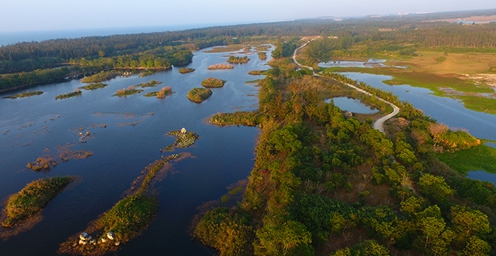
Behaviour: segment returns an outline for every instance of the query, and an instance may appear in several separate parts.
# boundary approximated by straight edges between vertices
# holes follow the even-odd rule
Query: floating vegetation
[[[168,146],[164,149],[168,150],[172,150],[176,148],[185,148],[190,146],[194,144],[195,142],[199,137],[196,133],[192,132],[187,132],[185,128],[183,128],[180,130],[169,131],[168,135],[172,135],[177,137],[176,141],[171,145]]]
[[[188,92],[187,96],[189,100],[194,102],[197,103],[201,103],[212,95],[212,91],[210,89],[202,88],[193,88]]]
[[[9,197],[4,213],[6,215],[4,220],[1,225],[9,228],[14,226],[15,224],[28,218],[36,213],[41,211],[46,205],[52,199],[71,182],[75,179],[71,177],[53,177],[51,178],[45,178],[34,181],[28,184],[19,192]]]
[[[240,57],[234,56],[230,56],[227,61],[227,62],[235,64],[243,64],[249,62],[250,59],[246,56]]]
[[[216,78],[209,77],[211,78],[209,78],[204,79],[201,83],[201,85],[207,88],[218,88],[223,87],[226,81]]]
[[[109,80],[114,78],[121,74],[117,71],[110,71],[104,72],[106,71],[101,71],[101,72],[84,78],[80,81],[86,83],[97,83]]]
[[[49,170],[52,166],[56,166],[57,164],[55,160],[52,157],[48,156],[44,156],[37,158],[38,159],[34,162],[31,162],[27,164],[27,167],[35,171],[45,170]]]
[[[3,97],[12,99],[21,98],[29,97],[43,94],[43,92],[41,91],[35,91],[31,92],[27,91],[25,92],[13,95]]]
[[[79,89],[90,90],[94,90],[106,87],[107,86],[108,86],[107,84],[99,83],[96,83],[88,85],[80,87],[79,88]]]
[[[67,161],[71,159],[84,159],[88,157],[93,155],[93,152],[89,151],[81,150],[76,151],[72,151],[69,149],[65,149],[59,153],[59,157],[60,157],[62,161]]]
[[[167,86],[165,86],[159,91],[153,92],[149,92],[144,95],[144,96],[149,97],[165,98],[168,95],[172,94],[172,90],[171,87]]]
[[[234,69],[234,65],[228,64],[215,64],[210,66],[206,69],[211,70],[219,70],[230,69]]]
[[[179,73],[183,74],[190,73],[195,71],[195,69],[191,68],[181,68],[180,70],[179,68]]]
[[[76,89],[74,90],[76,91],[72,92],[66,94],[62,94],[55,97],[55,99],[65,99],[73,97],[82,95],[82,91],[78,89]]]
[[[119,246],[128,242],[141,233],[145,229],[156,214],[158,207],[158,203],[156,197],[146,195],[149,185],[158,172],[163,169],[165,164],[170,161],[179,157],[179,154],[174,154],[156,161],[145,169],[148,171],[141,184],[140,188],[134,193],[116,203],[110,210],[106,212],[98,219],[90,224],[88,228],[82,233],[71,236],[66,242],[62,243],[58,253],[92,255],[102,255],[117,250]]]
[[[141,88],[152,87],[156,86],[157,85],[162,84],[162,82],[154,80],[151,80],[151,81],[147,83],[143,83],[137,86],[140,86]]]
[[[132,95],[134,94],[143,92],[145,90],[136,89],[136,86],[129,86],[128,89],[124,88],[120,90],[117,91],[113,96],[123,97],[124,96]]]

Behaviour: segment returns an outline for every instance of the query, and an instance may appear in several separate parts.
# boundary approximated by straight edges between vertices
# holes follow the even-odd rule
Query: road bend
[[[382,117],[375,121],[373,125],[373,128],[380,131],[380,132],[384,133],[384,122],[395,116],[399,113],[400,109],[400,108],[395,105],[394,104],[379,97],[375,96],[379,100],[384,102],[389,105],[393,108],[393,112]],[[320,37],[319,35],[319,37],[312,39],[301,46],[295,49],[295,50],[293,54],[293,60],[298,66],[312,70],[314,76],[318,76],[320,77],[321,75],[315,72],[312,67],[306,66],[299,63],[296,59],[296,57],[297,51],[303,48],[309,43],[314,40]],[[370,93],[351,84],[345,83],[346,86],[353,88],[353,89],[370,96],[374,97],[374,95]]]

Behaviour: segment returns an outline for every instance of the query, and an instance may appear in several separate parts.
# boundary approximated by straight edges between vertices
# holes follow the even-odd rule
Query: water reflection
[[[332,99],[334,103],[334,104],[343,110],[361,114],[373,114],[378,112],[378,110],[371,107],[369,107],[361,102],[360,100],[346,97],[336,97],[331,99],[328,99],[324,102],[329,103]]]

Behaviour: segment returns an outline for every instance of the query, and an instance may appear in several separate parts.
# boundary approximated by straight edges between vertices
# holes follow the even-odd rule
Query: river
[[[218,127],[208,124],[206,119],[215,113],[239,110],[255,110],[258,106],[258,87],[244,82],[262,77],[248,75],[249,70],[266,69],[266,61],[259,60],[257,54],[249,55],[249,63],[235,66],[232,70],[206,70],[209,65],[226,62],[227,53],[212,53],[196,52],[189,67],[197,69],[193,73],[179,74],[177,68],[141,78],[136,75],[116,78],[107,82],[107,87],[92,91],[83,91],[82,96],[56,101],[55,96],[72,91],[83,85],[79,80],[30,88],[29,91],[42,90],[44,94],[24,99],[6,99],[2,97],[19,92],[4,93],[0,99],[0,197],[3,201],[33,180],[45,177],[71,175],[79,179],[49,203],[42,214],[43,220],[32,229],[0,242],[0,255],[54,255],[60,244],[70,236],[84,230],[90,222],[109,209],[124,196],[124,192],[130,188],[132,182],[149,163],[173,153],[190,153],[191,157],[172,163],[172,168],[164,179],[158,179],[153,183],[152,192],[159,197],[159,210],[156,217],[144,233],[120,248],[117,255],[212,255],[209,250],[191,238],[187,230],[193,216],[198,212],[196,208],[205,202],[218,199],[227,192],[228,185],[247,178],[254,164],[254,149],[258,129],[250,127]],[[34,172],[25,165],[43,155],[57,155],[57,150],[68,149],[73,150],[89,150],[94,154],[86,159],[60,162],[48,172]],[[191,88],[200,87],[200,82],[207,77],[215,77],[228,81],[223,88],[214,89],[211,97],[200,104],[190,102],[185,95]],[[170,131],[183,128],[197,133],[200,137],[192,147],[163,153],[159,150],[173,143],[175,138],[165,134]],[[144,93],[125,97],[111,97],[117,90],[153,80],[164,82],[155,88],[146,88]],[[146,92],[159,90],[163,85],[172,87],[173,94],[164,99],[143,96]],[[93,135],[84,143],[79,143],[77,134],[88,131]]]

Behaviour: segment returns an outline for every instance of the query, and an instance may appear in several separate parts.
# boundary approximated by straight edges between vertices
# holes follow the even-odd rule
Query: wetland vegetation
[[[207,99],[212,95],[212,91],[210,89],[204,88],[193,88],[188,92],[187,97],[190,101],[197,103],[200,103]]]
[[[5,98],[15,99],[20,98],[30,97],[40,95],[44,93],[41,91],[33,91],[31,92],[27,91],[22,93],[21,93],[4,97]]]
[[[178,72],[182,74],[190,73],[195,71],[195,69],[193,68],[180,68]]]
[[[496,214],[496,189],[492,183],[465,178],[466,172],[476,170],[494,171],[493,164],[496,158],[495,150],[464,131],[451,131],[392,94],[332,72],[353,71],[390,75],[389,85],[407,84],[431,89],[436,95],[462,100],[467,108],[487,113],[496,113],[494,88],[496,41],[495,24],[462,25],[445,22],[425,22],[447,14],[422,14],[400,17],[378,17],[363,20],[351,19],[338,22],[330,20],[310,20],[199,29],[185,31],[29,42],[0,47],[0,91],[75,79],[84,74],[99,72],[83,81],[94,83],[110,79],[120,72],[100,70],[162,70],[191,63],[192,51],[216,45],[230,45],[212,48],[211,52],[231,52],[249,48],[252,44],[269,43],[276,45],[268,71],[249,74],[268,76],[259,81],[258,110],[251,112],[218,113],[210,118],[211,123],[219,126],[234,125],[258,126],[260,130],[255,162],[242,198],[238,204],[229,208],[219,207],[207,212],[195,226],[194,238],[226,255],[342,255],[374,253],[382,255],[496,255]],[[94,238],[81,240],[78,233],[61,246],[61,252],[81,254],[103,254],[113,251],[143,232],[157,212],[157,199],[147,193],[150,182],[166,163],[161,159],[150,166],[137,191],[119,201],[85,230]],[[374,96],[380,97],[402,108],[398,117],[387,122],[384,134],[370,126],[381,115],[344,116],[342,110],[323,100],[338,96],[354,97],[380,110],[383,115],[392,109]],[[319,62],[354,60],[366,61],[371,58],[386,60],[384,68],[377,65],[370,68],[319,68]],[[313,38],[317,38],[298,52],[297,60],[319,72],[324,70],[320,77],[314,77],[312,71],[298,68],[290,58],[296,48]],[[189,100],[200,103],[212,94],[210,89],[196,88],[187,93]],[[48,156],[30,164],[35,169],[49,168],[56,162]],[[370,97],[351,90],[342,83],[350,83],[371,93]],[[181,142],[175,142],[169,149],[193,144],[196,138],[186,138]],[[131,87],[117,92],[125,96],[144,91]],[[267,53],[259,52],[259,59],[267,58]],[[109,231],[114,240],[109,242]]]
[[[230,69],[234,69],[234,65],[228,64],[213,64],[215,65],[211,65],[206,69],[211,70],[221,70]]]
[[[71,177],[54,177],[50,178],[45,178],[33,181],[28,184],[19,192],[9,197],[4,212],[4,219],[2,222],[2,226],[9,228],[13,227],[18,223],[43,210],[46,205],[71,182],[75,179]]]
[[[226,61],[232,64],[240,64],[247,63],[250,59],[246,56],[238,57],[240,56],[229,56],[228,60]]]
[[[166,150],[172,150],[176,148],[184,148],[189,147],[195,143],[195,141],[200,137],[195,133],[190,131],[186,131],[186,129],[182,128],[184,129],[171,131],[167,134],[170,135],[174,136],[177,138],[175,142],[171,145],[165,147]]]
[[[201,83],[201,85],[207,88],[218,88],[223,87],[226,81],[216,78],[209,77],[211,78],[209,78],[204,79]]]
[[[56,99],[65,99],[73,97],[80,96],[82,95],[82,91],[78,89],[74,89],[76,90],[73,92],[68,93],[64,94],[57,95],[55,98]]]
[[[80,87],[79,88],[79,89],[90,90],[95,90],[99,89],[104,88],[109,85],[101,83],[94,83],[92,84]]]
[[[116,92],[113,96],[124,97],[126,96],[135,94],[143,92],[145,90],[137,89],[136,90],[136,86],[129,86],[127,89],[125,88],[122,89],[117,91]]]
[[[153,97],[162,98],[160,99],[164,98],[169,95],[172,94],[172,90],[171,87],[167,86],[166,86],[161,89],[161,90],[153,92],[149,92],[144,95],[144,96],[149,97]]]

